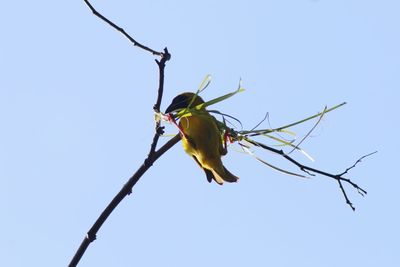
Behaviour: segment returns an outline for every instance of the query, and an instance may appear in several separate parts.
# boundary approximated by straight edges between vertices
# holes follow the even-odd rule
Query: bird
[[[216,118],[211,115],[204,107],[201,107],[199,111],[191,114],[191,115],[180,118],[179,122],[179,126],[181,133],[183,147],[187,154],[192,157],[195,161],[205,172],[208,182],[214,181],[220,185],[226,182],[232,183],[237,182],[239,178],[227,170],[222,163],[221,157],[227,153],[226,148],[223,144],[222,135],[217,123]],[[195,107],[205,102],[200,96],[191,92],[185,92],[175,97],[167,108],[164,114],[168,114],[178,110],[190,107]]]

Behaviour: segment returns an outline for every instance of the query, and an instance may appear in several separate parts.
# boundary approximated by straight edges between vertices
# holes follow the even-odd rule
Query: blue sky
[[[171,149],[143,176],[132,192],[113,213],[98,234],[98,239],[90,245],[79,266],[388,266],[399,266],[399,186],[397,159],[399,144],[398,112],[400,77],[399,1],[318,0],[276,1],[93,1],[95,7],[141,42],[157,50],[168,47],[173,57],[167,64],[163,110],[179,92],[196,90],[207,73],[213,76],[212,85],[201,95],[207,100],[236,89],[240,77],[246,91],[214,107],[240,119],[247,129],[256,125],[268,111],[272,127],[287,124],[322,110],[325,105],[331,106],[346,101],[348,105],[327,115],[302,147],[317,160],[312,163],[300,154],[293,154],[297,159],[313,167],[334,173],[342,171],[361,156],[376,150],[380,152],[365,160],[349,173],[349,177],[369,192],[364,198],[348,187],[348,193],[357,210],[353,212],[345,203],[337,184],[328,178],[319,176],[306,180],[281,174],[244,155],[233,144],[224,160],[225,166],[240,178],[240,183],[221,186],[207,183],[203,173],[178,145]],[[27,1],[26,3],[5,0],[0,11],[2,40],[0,46],[0,182],[0,209],[3,215],[0,221],[0,266],[66,266],[89,228],[103,209],[142,162],[149,149],[154,127],[152,106],[155,102],[158,74],[153,56],[132,46],[126,39],[90,13],[83,1]],[[273,164],[295,171],[294,167],[275,155],[261,151],[260,156]],[[301,137],[312,127],[311,123],[293,129]],[[175,127],[167,126],[167,133],[176,133]]]

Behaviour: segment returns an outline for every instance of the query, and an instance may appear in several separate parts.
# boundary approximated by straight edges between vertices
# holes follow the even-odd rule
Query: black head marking
[[[178,109],[185,108],[190,104],[190,98],[189,100],[187,96],[181,94],[175,97],[172,102],[167,108],[165,112],[165,113],[169,113]]]

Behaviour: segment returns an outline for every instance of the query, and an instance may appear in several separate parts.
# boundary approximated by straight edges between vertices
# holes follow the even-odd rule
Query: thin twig
[[[341,176],[348,173],[348,171],[355,167],[357,167],[355,166],[363,160],[363,159],[376,153],[377,153],[377,151],[373,151],[375,152],[372,152],[368,154],[363,156],[356,161],[352,166],[348,167],[345,171],[340,174],[339,175]]]
[[[156,113],[157,113],[160,111],[160,107],[162,99],[163,94],[164,82],[164,73],[165,65],[166,61],[170,60],[171,56],[167,48],[164,48],[164,51],[162,59],[160,61],[156,60],[156,62],[159,68],[159,83],[158,94],[156,102],[153,108]]]
[[[291,157],[283,152],[283,150],[279,150],[268,146],[250,139],[244,139],[252,144],[263,148],[272,152],[280,155],[298,167],[304,172],[310,175],[315,175],[315,173],[334,179],[339,183],[339,186],[345,199],[347,204],[355,211],[355,208],[349,199],[343,186],[342,182],[345,182],[349,184],[359,192],[363,196],[367,194],[367,191],[358,186],[356,183],[347,178],[343,177],[343,175],[348,173],[348,171],[356,166],[363,159],[377,152],[377,151],[368,154],[363,156],[356,161],[352,166],[348,168],[343,172],[339,174],[333,174],[316,169],[302,164],[295,160]]]
[[[157,113],[160,111],[160,107],[162,99],[164,87],[164,73],[166,61],[167,61],[172,57],[169,53],[167,48],[165,48],[164,51],[164,55],[159,62],[157,59],[156,62],[159,68],[159,84],[156,102],[153,107],[154,112]],[[158,142],[159,137],[164,133],[164,127],[161,127],[161,122],[160,120],[156,120],[155,129],[155,133],[148,156],[149,158],[154,153]]]
[[[97,11],[91,4],[88,0],[84,0],[84,1],[89,8],[90,8],[94,15],[95,15],[107,23],[112,27],[121,33],[133,43],[134,45],[151,53],[154,55],[161,56],[161,58],[164,54],[161,52],[156,51],[138,42],[127,33],[126,34],[125,30],[114,23]]]

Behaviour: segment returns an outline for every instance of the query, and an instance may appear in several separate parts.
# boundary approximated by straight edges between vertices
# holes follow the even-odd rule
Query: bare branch
[[[169,53],[167,48],[165,48],[164,51],[164,55],[160,61],[156,60],[156,62],[159,68],[159,84],[157,98],[156,102],[153,107],[153,109],[157,114],[160,110],[160,106],[161,104],[164,87],[164,73],[166,61],[168,61],[171,57]],[[159,137],[164,133],[164,127],[161,127],[161,121],[157,120],[155,126],[155,133],[148,156],[148,158],[151,158],[151,155],[156,152],[155,151],[158,141]]]
[[[347,196],[346,192],[342,184],[342,181],[341,180],[337,180],[340,188],[342,192],[342,194],[343,194],[346,201],[346,205],[347,204],[350,206],[353,211],[355,211],[355,208],[352,203]]]
[[[118,205],[127,195],[131,194],[133,187],[142,176],[152,165],[156,160],[174,145],[179,142],[181,138],[179,134],[171,139],[163,146],[158,150],[148,156],[140,168],[136,172],[128,181],[122,188],[119,192],[108,205],[104,210],[90,229],[87,233],[80,246],[76,252],[69,265],[69,267],[73,267],[77,265],[91,242],[93,242],[96,238],[97,233],[103,224],[109,216]]]
[[[339,174],[339,176],[344,176],[342,175],[349,173],[347,172],[353,168],[365,158],[374,154],[378,152],[376,151],[373,152],[363,156],[356,161],[352,166],[346,169],[343,173]]]
[[[114,23],[97,11],[91,4],[88,0],[84,0],[84,1],[89,8],[90,8],[94,15],[95,15],[104,21],[112,27],[121,33],[127,38],[136,46],[149,52],[155,55],[163,57],[165,55],[161,52],[159,52],[152,49],[138,42],[127,33],[126,34],[125,30]]]
[[[162,59],[160,61],[156,60],[156,62],[159,68],[159,83],[158,94],[156,102],[154,106],[153,107],[154,110],[157,114],[160,110],[160,107],[162,99],[163,94],[164,82],[164,72],[166,61],[170,60],[171,56],[167,48],[164,48],[164,51]]]
[[[347,204],[354,210],[355,210],[354,206],[349,199],[343,186],[342,181],[347,183],[357,190],[357,192],[363,196],[367,194],[367,191],[360,187],[355,183],[349,179],[342,176],[348,173],[348,171],[355,167],[355,166],[365,158],[373,154],[378,152],[376,151],[363,156],[356,161],[352,166],[348,168],[343,172],[339,174],[333,174],[316,169],[302,164],[295,160],[291,157],[283,152],[283,150],[279,150],[265,145],[265,144],[260,143],[250,139],[244,139],[252,144],[263,148],[272,152],[280,155],[298,167],[304,172],[310,175],[314,176],[316,173],[336,180],[338,183]]]
[[[156,160],[175,144],[180,141],[181,138],[179,134],[171,139],[159,149],[156,150],[157,145],[160,135],[163,134],[163,128],[160,124],[160,121],[156,121],[155,132],[148,155],[141,166],[122,188],[104,210],[87,233],[80,246],[76,252],[69,265],[69,267],[73,267],[77,265],[91,242],[93,242],[96,238],[97,233],[103,224],[118,205],[127,195],[131,194],[133,187],[142,176],[153,164]],[[121,28],[102,15],[91,5],[89,1],[85,0],[84,1],[95,15],[123,34],[126,37],[136,46],[150,52],[154,55],[162,56],[160,61],[156,60],[159,70],[159,85],[156,103],[154,104],[153,108],[157,113],[160,108],[163,93],[164,81],[164,71],[166,63],[171,57],[166,47],[163,52],[158,52],[150,48],[139,43],[135,40]]]

